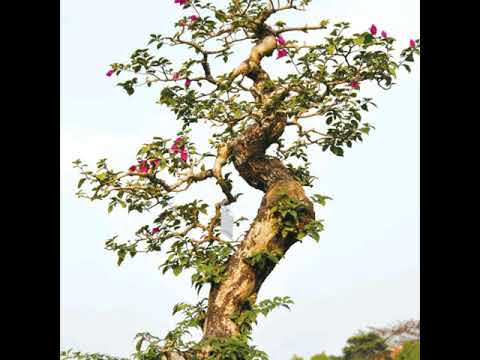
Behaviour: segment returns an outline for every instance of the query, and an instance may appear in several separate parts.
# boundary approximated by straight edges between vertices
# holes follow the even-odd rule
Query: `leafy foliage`
[[[319,232],[323,231],[324,228],[321,220],[315,220],[304,223],[303,218],[308,210],[305,204],[293,198],[287,196],[279,200],[271,207],[271,211],[279,218],[281,232],[280,232],[281,236],[285,238],[291,234],[295,235],[296,239],[301,240],[307,235],[311,236],[314,240],[319,241]]]
[[[211,350],[206,360],[228,359],[237,360],[268,360],[267,354],[253,346],[247,344],[243,338],[234,336],[235,337],[223,338],[210,338],[203,341],[199,344],[199,349],[205,346],[209,346]]]
[[[71,350],[61,351],[60,354],[60,360],[129,360],[126,358],[120,358],[102,354],[96,353],[83,353],[76,351],[74,351],[70,349]]]
[[[273,310],[278,307],[282,307],[290,309],[289,305],[293,304],[293,301],[288,297],[275,297],[272,299],[268,299],[264,300],[257,304],[254,304],[251,300],[247,300],[242,306],[242,308],[240,312],[234,314],[231,319],[240,327],[240,331],[242,336],[249,339],[253,324],[254,325],[257,324],[257,318],[259,314],[266,316]]]
[[[420,342],[418,341],[409,341],[404,343],[402,349],[395,358],[395,360],[420,360]]]
[[[367,333],[361,333],[352,337],[347,340],[347,345],[343,349],[343,356],[344,360],[376,360],[381,357],[385,360],[391,360],[390,351],[384,340],[378,335],[372,332]]]

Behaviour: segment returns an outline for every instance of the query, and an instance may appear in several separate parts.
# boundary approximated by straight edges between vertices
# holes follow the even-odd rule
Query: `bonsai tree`
[[[409,71],[415,55],[419,55],[419,40],[402,40],[399,51],[395,50],[395,39],[374,25],[362,32],[352,33],[349,22],[331,23],[326,19],[314,24],[299,26],[272,19],[285,13],[305,11],[312,0],[267,1],[263,0],[233,0],[218,2],[220,6],[205,0],[170,0],[164,7],[181,6],[184,15],[173,25],[171,34],[151,34],[147,46],[135,50],[126,63],[113,63],[106,75],[120,78],[119,84],[130,96],[141,86],[158,87],[158,103],[172,110],[172,120],[181,123],[181,131],[172,139],[156,136],[138,150],[136,163],[127,169],[112,169],[103,158],[91,169],[79,159],[73,163],[80,172],[78,196],[92,200],[107,200],[109,212],[118,207],[146,214],[147,221],[130,239],[122,240],[116,236],[106,241],[106,249],[116,253],[118,265],[142,253],[164,252],[169,256],[161,265],[163,273],[170,272],[177,275],[189,269],[192,284],[199,293],[206,286],[209,295],[195,304],[178,303],[172,313],[184,313],[185,319],[163,337],[139,332],[135,359],[266,359],[267,355],[249,343],[251,330],[259,314],[265,315],[278,306],[288,307],[292,302],[287,296],[257,301],[257,296],[264,282],[291,246],[309,237],[317,241],[323,228],[323,220],[316,218],[314,204],[324,205],[330,197],[319,194],[307,194],[305,189],[313,186],[315,178],[310,172],[307,148],[314,147],[340,158],[375,127],[364,120],[364,115],[375,105],[371,98],[361,96],[362,84],[373,83],[386,90],[390,89],[399,70]],[[246,233],[240,239],[230,239],[220,232],[222,209],[240,198],[233,173],[237,174],[252,188],[264,192],[260,206]],[[194,187],[212,180],[218,188],[218,202],[211,204],[206,202]],[[210,151],[200,151],[190,136],[201,125],[213,132],[208,140]],[[112,359],[108,356],[67,351],[61,353],[64,358]],[[264,62],[271,57],[286,74],[277,74]],[[193,327],[202,330],[202,339],[193,339],[187,336]],[[168,57],[176,49],[185,59],[178,61]],[[315,32],[322,36],[320,41],[313,41],[308,35]],[[233,219],[236,225],[248,219]]]

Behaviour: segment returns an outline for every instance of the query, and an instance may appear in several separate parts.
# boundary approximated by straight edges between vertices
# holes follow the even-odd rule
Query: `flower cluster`
[[[279,59],[287,55],[288,55],[288,50],[284,48],[280,48],[277,52],[277,59]],[[277,44],[281,46],[285,45],[286,44],[286,40],[281,36],[278,36],[277,39]]]
[[[180,80],[181,74],[178,72],[174,72],[172,76],[172,80],[176,81]],[[184,86],[187,88],[189,88],[191,84],[192,80],[187,78],[185,81]]]
[[[372,24],[370,28],[369,27],[370,34],[374,36],[376,35],[378,30],[375,24]],[[360,85],[358,81],[351,81],[350,84],[351,88],[358,90],[360,89]],[[416,47],[417,44],[415,40],[411,39],[409,43],[409,46],[412,48]],[[381,33],[381,37],[385,39],[388,38],[388,35],[386,31],[382,29]]]
[[[180,153],[180,157],[185,163],[188,159],[188,153],[184,144],[184,140],[182,137],[178,137],[175,141],[173,145],[171,146],[171,150],[176,154]]]
[[[161,160],[157,159],[153,159],[155,160],[150,160],[149,162],[145,160],[138,160],[138,165],[132,165],[128,170],[131,172],[137,172],[139,173],[146,174],[147,172],[155,170],[158,166]]]
[[[188,25],[188,29],[191,30],[193,29],[193,24],[200,20],[200,17],[196,15],[192,15],[188,17],[189,21],[188,23],[185,19],[178,20],[178,26],[184,27]]]
[[[377,28],[375,24],[372,24],[370,28],[369,29],[371,35],[375,36],[377,33]],[[411,39],[410,38],[409,45],[412,48],[416,47],[417,44],[415,40]],[[382,30],[381,34],[382,38],[386,39],[388,36],[387,32],[384,30]]]

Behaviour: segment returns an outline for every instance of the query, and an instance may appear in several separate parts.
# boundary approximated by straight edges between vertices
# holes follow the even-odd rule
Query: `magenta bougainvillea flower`
[[[138,160],[139,165],[138,167],[138,171],[141,173],[147,173],[148,169],[148,166],[146,161],[144,160]]]
[[[188,153],[184,145],[181,145],[184,139],[182,137],[178,137],[175,141],[171,148],[172,151],[177,154],[180,153],[181,160],[182,159],[185,163],[188,159]]]
[[[189,87],[191,84],[191,80],[190,79],[186,79],[185,83],[185,87],[188,88],[189,88]]]
[[[350,84],[350,86],[354,89],[358,90],[360,89],[360,85],[359,82],[356,81],[352,81]]]
[[[180,156],[183,161],[186,162],[188,159],[188,154],[186,149],[184,147],[181,151],[181,152]]]
[[[416,45],[416,41],[412,39],[411,39],[409,43],[410,47],[414,48]]]
[[[151,233],[154,234],[158,233],[160,232],[160,228],[158,227],[154,227],[156,228],[152,228]]]
[[[135,172],[137,167],[134,165],[133,165],[127,169],[131,172]]]
[[[181,75],[177,72],[176,71],[173,75],[172,79],[175,81],[179,80],[180,76]]]
[[[377,28],[373,23],[370,28],[369,27],[370,32],[372,35],[376,35],[377,31]]]
[[[174,142],[175,143],[171,146],[171,150],[175,153],[177,153],[181,152],[181,149],[183,149],[183,145],[180,149],[177,145],[183,141],[183,139],[182,137],[178,137]]]
[[[388,35],[387,35],[386,31],[383,30],[381,33],[381,35],[383,38],[387,38]]]
[[[115,71],[114,69],[110,69],[106,74],[107,77],[111,77],[114,73]]]
[[[277,51],[277,59],[279,59],[287,55],[288,55],[288,50],[283,48]]]
[[[159,165],[160,161],[159,159],[154,159],[156,160],[151,160],[150,163],[152,167],[157,167]]]
[[[200,19],[199,17],[195,15],[192,15],[188,18],[193,22],[195,22],[199,20]]]
[[[188,0],[175,0],[175,3],[180,5],[184,5],[188,3]]]
[[[282,36],[278,36],[277,38],[277,42],[278,44],[283,46],[284,44],[285,46],[286,41]]]

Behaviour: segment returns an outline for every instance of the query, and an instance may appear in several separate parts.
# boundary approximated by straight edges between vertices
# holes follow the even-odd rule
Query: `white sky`
[[[161,263],[158,256],[139,256],[117,268],[115,255],[103,249],[105,239],[118,234],[125,240],[141,225],[149,223],[153,216],[128,215],[120,211],[107,215],[105,204],[75,199],[74,192],[78,178],[70,163],[78,158],[92,163],[105,156],[118,168],[126,168],[133,162],[139,146],[156,135],[173,138],[179,127],[165,107],[155,104],[158,88],[142,91],[130,97],[105,75],[109,63],[126,61],[132,50],[143,47],[151,33],[167,33],[183,11],[173,0],[125,0],[83,1],[61,0],[61,347],[126,356],[133,352],[135,333],[145,331],[161,336],[173,327],[177,319],[171,317],[172,306],[179,301],[195,302],[196,296],[188,276],[162,276],[156,267]],[[309,239],[293,247],[265,283],[260,293],[260,299],[289,295],[296,302],[291,311],[277,310],[266,318],[261,317],[253,333],[254,343],[267,352],[273,360],[289,359],[294,353],[307,357],[323,351],[338,355],[347,338],[360,329],[370,326],[386,325],[394,321],[419,317],[419,67],[417,62],[412,74],[400,76],[395,87],[389,92],[362,87],[362,95],[371,95],[379,107],[366,117],[377,129],[340,158],[316,149],[311,151],[312,173],[320,178],[310,191],[334,197],[325,208],[317,208],[317,216],[326,221],[319,245]],[[353,31],[363,31],[373,23],[407,45],[409,38],[419,38],[419,0],[314,0],[308,12],[287,19],[289,24],[314,23],[326,18],[336,21],[351,21]],[[240,183],[237,192],[248,192],[235,207],[235,215],[255,216],[262,193]],[[212,200],[216,190],[210,185],[195,188]],[[195,137],[200,143],[208,136],[201,128]],[[289,66],[278,62],[273,65],[281,71]]]

